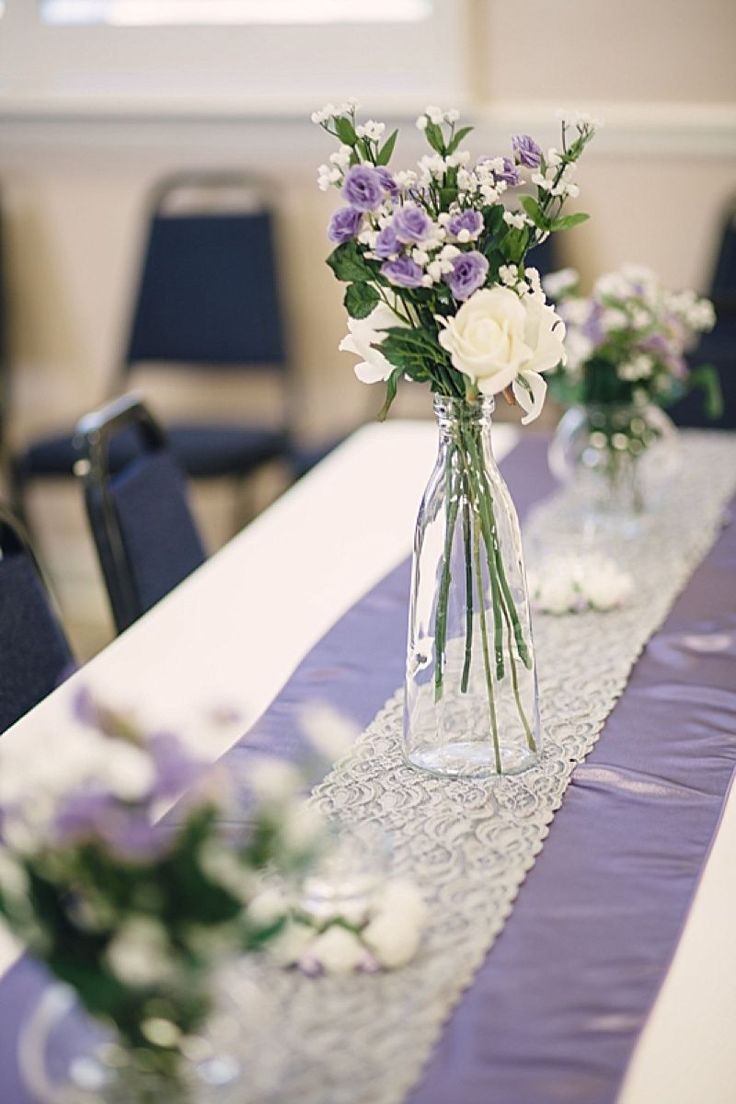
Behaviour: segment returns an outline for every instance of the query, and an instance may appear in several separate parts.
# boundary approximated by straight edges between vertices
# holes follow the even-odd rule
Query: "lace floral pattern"
[[[278,1101],[299,1100],[304,1104],[398,1104],[417,1080],[446,1019],[475,974],[511,912],[516,895],[541,848],[574,769],[594,747],[609,712],[624,689],[634,663],[717,535],[736,482],[736,442],[708,433],[685,434],[686,461],[675,501],[659,516],[651,531],[632,547],[635,598],[624,609],[603,614],[587,612],[565,617],[537,615],[535,626],[544,744],[540,763],[522,775],[482,783],[439,780],[406,767],[401,756],[402,692],[396,691],[351,752],[315,791],[314,800],[329,814],[360,821],[378,820],[393,838],[396,873],[411,876],[423,890],[430,908],[429,924],[420,953],[409,966],[395,973],[310,980],[284,973],[275,980],[285,1010],[282,1042],[290,1051],[289,1069],[281,1071]]]

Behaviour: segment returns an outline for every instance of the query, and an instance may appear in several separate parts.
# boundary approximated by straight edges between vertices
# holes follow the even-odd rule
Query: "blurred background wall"
[[[581,107],[606,123],[580,168],[581,206],[593,218],[561,241],[562,260],[580,267],[585,280],[628,259],[651,264],[670,284],[707,289],[721,212],[736,189],[736,5],[733,0],[514,0],[436,0],[420,22],[301,26],[179,27],[43,26],[34,0],[7,0],[0,24],[0,175],[6,232],[12,384],[10,431],[15,441],[70,422],[104,398],[124,339],[145,225],[147,192],[162,174],[185,167],[239,167],[270,178],[279,215],[279,251],[293,361],[299,381],[299,415],[303,436],[317,439],[370,417],[382,399],[353,380],[350,359],[336,350],[345,328],[340,289],[323,263],[328,250],[323,228],[336,197],[317,192],[314,169],[332,151],[329,138],[307,121],[311,109],[356,95],[366,115],[406,127],[396,158],[410,162],[423,150],[413,120],[428,102],[457,107],[478,127],[470,147],[491,154],[508,151],[510,134],[523,128],[550,145],[556,138],[555,110]],[[71,606],[90,602],[88,581],[95,568],[83,534],[76,487],[38,502],[36,513],[57,581]],[[257,400],[227,377],[198,391],[174,387],[163,374],[147,391],[166,413],[182,405],[230,413]],[[225,502],[210,492],[195,502],[214,546],[226,535],[230,516]],[[405,399],[403,411],[419,412]]]

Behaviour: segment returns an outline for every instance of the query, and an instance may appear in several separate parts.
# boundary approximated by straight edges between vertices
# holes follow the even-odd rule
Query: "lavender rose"
[[[381,273],[393,284],[409,288],[414,288],[422,285],[423,271],[409,256],[403,256],[395,260],[385,262],[381,268]]]
[[[428,236],[432,228],[432,221],[423,209],[413,204],[406,204],[398,209],[394,217],[393,224],[398,240],[405,243],[414,242],[420,242]]]
[[[477,251],[460,253],[454,258],[452,271],[443,276],[455,299],[462,301],[466,300],[476,291],[483,286],[489,268],[489,264],[485,256]]]
[[[507,157],[503,157],[503,169],[500,171],[495,171],[494,175],[497,181],[502,181],[511,186],[518,185],[521,181],[521,175],[518,169],[511,159]]]
[[[468,209],[452,216],[447,227],[450,234],[461,241],[468,241],[476,239],[483,230],[483,218],[479,211]]]
[[[398,239],[393,224],[389,224],[380,231],[377,237],[373,250],[377,257],[384,260],[390,259],[394,257],[400,252],[401,244]]]
[[[539,168],[542,156],[542,151],[538,144],[528,135],[522,134],[512,136],[512,147],[514,154],[514,159],[516,163],[528,168]]]
[[[376,209],[384,198],[384,185],[378,171],[375,167],[364,164],[358,164],[350,168],[345,177],[342,195],[350,205],[359,211],[371,211]]]
[[[343,207],[332,213],[327,232],[329,240],[339,244],[344,243],[356,237],[359,231],[362,219],[362,212],[352,207]]]
[[[393,176],[388,169],[383,166],[378,166],[376,170],[381,182],[384,191],[393,198],[399,194],[400,189]]]

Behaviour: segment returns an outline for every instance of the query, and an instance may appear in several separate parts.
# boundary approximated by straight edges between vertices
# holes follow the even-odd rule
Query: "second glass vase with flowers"
[[[380,416],[385,418],[403,377],[429,385],[440,434],[438,456],[421,504],[415,531],[405,693],[404,751],[407,763],[443,777],[484,778],[523,770],[537,762],[540,741],[533,640],[518,522],[511,498],[494,460],[490,435],[494,396],[501,394],[524,410],[523,423],[539,415],[547,386],[542,375],[564,359],[564,323],[546,302],[537,271],[526,265],[527,252],[551,233],[579,224],[587,215],[561,213],[567,200],[579,194],[572,175],[595,129],[587,117],[563,124],[560,148],[544,151],[529,135],[514,135],[509,154],[473,160],[461,144],[473,128],[458,126],[458,113],[429,106],[416,122],[431,148],[414,170],[394,171],[389,167],[398,135],[376,122],[357,123],[353,102],[316,112],[312,118],[341,144],[319,171],[320,188],[338,187],[345,202],[330,219],[328,234],[335,247],[327,263],[344,283],[349,332],[340,347],[360,357],[355,370],[360,381],[386,383],[386,399]]]
[[[599,278],[590,297],[580,295],[578,273],[567,269],[549,276],[544,283],[566,324],[566,361],[551,377],[552,394],[569,408],[561,420],[550,450],[550,466],[557,477],[572,487],[571,506],[579,527],[597,531],[606,536],[636,537],[674,483],[681,461],[677,431],[664,408],[697,386],[704,390],[707,414],[717,418],[722,404],[716,371],[705,365],[691,370],[685,357],[700,333],[713,327],[715,318],[712,305],[691,291],[670,291],[644,266],[630,264]]]

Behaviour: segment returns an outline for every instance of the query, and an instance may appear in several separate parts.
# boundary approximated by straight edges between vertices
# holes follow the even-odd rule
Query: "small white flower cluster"
[[[533,606],[541,612],[557,615],[587,611],[606,612],[624,605],[633,594],[634,586],[632,577],[609,558],[591,554],[575,556],[550,556],[539,566],[538,570],[529,574],[529,588]]]
[[[416,121],[416,127],[420,130],[425,131],[429,122],[439,126],[444,123],[455,124],[459,119],[460,115],[458,110],[452,109],[445,111],[435,105],[431,105],[426,108],[424,113],[419,116]]]
[[[353,98],[349,98],[344,102],[337,105],[330,103],[326,104],[322,109],[314,112],[310,116],[312,123],[323,126],[328,124],[333,118],[349,114],[353,115],[357,109],[358,105],[357,101]]]
[[[285,967],[295,966],[308,976],[348,974],[357,971],[371,973],[381,969],[397,969],[408,963],[417,953],[426,919],[426,905],[414,883],[405,879],[391,879],[384,882],[359,911],[346,916],[339,912],[313,919],[307,913],[295,911],[280,934],[268,947],[276,962]]]
[[[568,162],[561,169],[562,157],[557,148],[549,148],[546,157],[546,166],[544,172],[536,172],[531,175],[531,181],[541,190],[561,199],[572,198],[577,198],[580,193],[579,187],[573,180],[577,167],[576,163]]]
[[[652,376],[654,368],[654,361],[652,357],[644,353],[637,353],[628,360],[623,362],[617,366],[617,373],[620,379],[631,382],[647,379]]]

